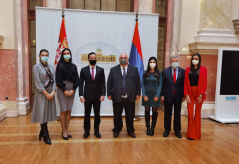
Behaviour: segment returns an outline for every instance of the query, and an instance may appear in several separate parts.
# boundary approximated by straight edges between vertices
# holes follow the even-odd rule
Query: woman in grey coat
[[[47,63],[49,55],[48,51],[46,49],[42,49],[39,54],[40,63],[36,64],[33,68],[33,73],[36,89],[34,102],[31,121],[32,123],[39,122],[41,125],[41,130],[39,134],[39,139],[40,141],[42,136],[46,144],[51,144],[51,140],[50,139],[48,130],[47,125],[48,122],[56,120],[57,117],[56,112],[55,97],[54,99],[56,87],[54,71],[54,67],[50,65]]]

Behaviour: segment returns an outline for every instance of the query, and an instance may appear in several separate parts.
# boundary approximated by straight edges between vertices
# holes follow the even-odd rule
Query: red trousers
[[[188,126],[186,138],[191,138],[197,140],[201,138],[201,109],[203,101],[202,101],[199,105],[197,100],[198,96],[198,87],[196,86],[191,86],[192,94],[190,94],[191,104],[187,103],[188,113]],[[194,113],[194,103],[196,107],[195,108],[195,116]]]

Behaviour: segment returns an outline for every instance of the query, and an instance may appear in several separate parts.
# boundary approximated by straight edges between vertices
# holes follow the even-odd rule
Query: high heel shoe
[[[41,125],[41,130],[39,134],[39,139],[40,141],[42,137],[43,138],[45,143],[49,145],[51,145],[52,144],[48,134],[47,132],[47,128],[46,125],[42,124]]]
[[[39,139],[40,141],[42,137],[43,138],[45,143],[51,145],[51,141],[48,136],[47,134],[44,134],[40,132],[39,135]]]
[[[68,138],[72,138],[72,135],[69,134],[68,136],[67,134]]]
[[[63,136],[63,131],[62,133],[62,138],[65,140],[69,140],[68,136],[66,137]]]
[[[145,110],[145,119],[146,127],[147,131],[146,129],[146,135],[149,136],[150,134],[150,112],[146,112]]]
[[[154,130],[157,122],[158,112],[153,112],[152,118],[151,129],[150,136],[153,136],[154,134]]]

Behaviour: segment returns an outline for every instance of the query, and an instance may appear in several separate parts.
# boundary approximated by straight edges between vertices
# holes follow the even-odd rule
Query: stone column
[[[180,43],[181,22],[182,4],[182,0],[168,0],[168,10],[167,17],[168,17],[167,24],[167,31],[166,46],[165,63],[165,67],[166,67],[170,66],[170,62],[169,60],[171,55],[179,55]]]
[[[137,11],[141,13],[152,13],[153,11],[153,4],[154,0],[139,0],[138,3],[138,11],[136,7],[136,11],[134,12],[138,12]]]
[[[46,0],[46,7],[58,8],[62,8],[62,0]]]
[[[28,100],[29,96],[29,62],[28,41],[28,32],[27,15],[26,17],[27,11],[27,0],[15,0],[14,3],[14,23],[15,41],[16,49],[18,50],[16,56],[16,80],[17,84],[16,89],[17,111],[13,114],[8,114],[9,117],[15,117],[19,115],[25,115],[29,113],[30,112],[30,108]]]
[[[164,63],[166,63],[165,67],[167,67],[169,66],[169,57],[173,55],[180,55],[180,40],[181,24],[181,19],[182,5],[182,1],[180,0],[174,0],[173,3],[173,11],[174,9],[172,20],[173,18],[172,30],[173,30],[171,35],[172,35],[171,51],[169,52],[169,56],[167,56],[166,60],[168,60],[168,61]]]

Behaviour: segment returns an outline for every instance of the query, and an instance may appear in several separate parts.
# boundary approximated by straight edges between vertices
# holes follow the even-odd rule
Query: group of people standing
[[[135,115],[135,101],[139,100],[141,95],[141,87],[142,89],[142,104],[145,108],[145,115],[146,135],[153,136],[157,120],[158,114],[157,110],[163,100],[164,104],[164,126],[165,130],[162,137],[167,137],[171,130],[171,124],[172,110],[174,106],[174,128],[175,134],[178,138],[182,138],[181,132],[181,122],[180,118],[182,102],[186,99],[188,108],[188,123],[187,138],[192,140],[201,138],[201,108],[202,104],[205,99],[205,94],[207,83],[207,71],[205,67],[201,66],[201,58],[200,54],[193,54],[191,62],[191,66],[185,70],[179,67],[179,60],[178,56],[171,56],[170,60],[171,66],[166,68],[162,72],[158,70],[157,61],[155,57],[149,57],[147,68],[143,75],[141,85],[139,73],[137,68],[128,64],[129,59],[126,53],[119,54],[119,64],[111,68],[107,82],[107,93],[105,78],[104,69],[96,65],[97,59],[96,54],[92,52],[88,54],[89,65],[81,69],[79,77],[76,65],[72,63],[72,55],[70,49],[66,48],[62,51],[61,57],[55,72],[54,67],[48,64],[49,53],[46,49],[42,49],[39,54],[39,63],[33,67],[33,72],[35,83],[37,90],[36,90],[31,122],[38,122],[42,125],[39,135],[39,140],[44,139],[45,144],[51,144],[51,140],[49,134],[47,124],[48,122],[56,120],[56,106],[54,97],[57,89],[57,97],[59,101],[61,113],[60,114],[60,119],[62,130],[62,138],[66,140],[72,137],[68,129],[70,121],[72,108],[76,89],[79,87],[79,92],[80,100],[84,105],[84,131],[83,138],[87,138],[90,134],[90,117],[92,106],[93,106],[95,118],[94,123],[94,134],[97,138],[101,138],[99,127],[101,121],[100,116],[100,110],[101,102],[104,101],[106,93],[109,100],[112,100],[114,119],[113,137],[118,137],[122,129],[123,125],[122,115],[123,109],[125,110],[127,131],[128,135],[135,139],[136,135],[133,123]],[[150,128],[150,108],[152,108],[152,122]],[[194,117],[194,104],[196,104],[195,113]]]

